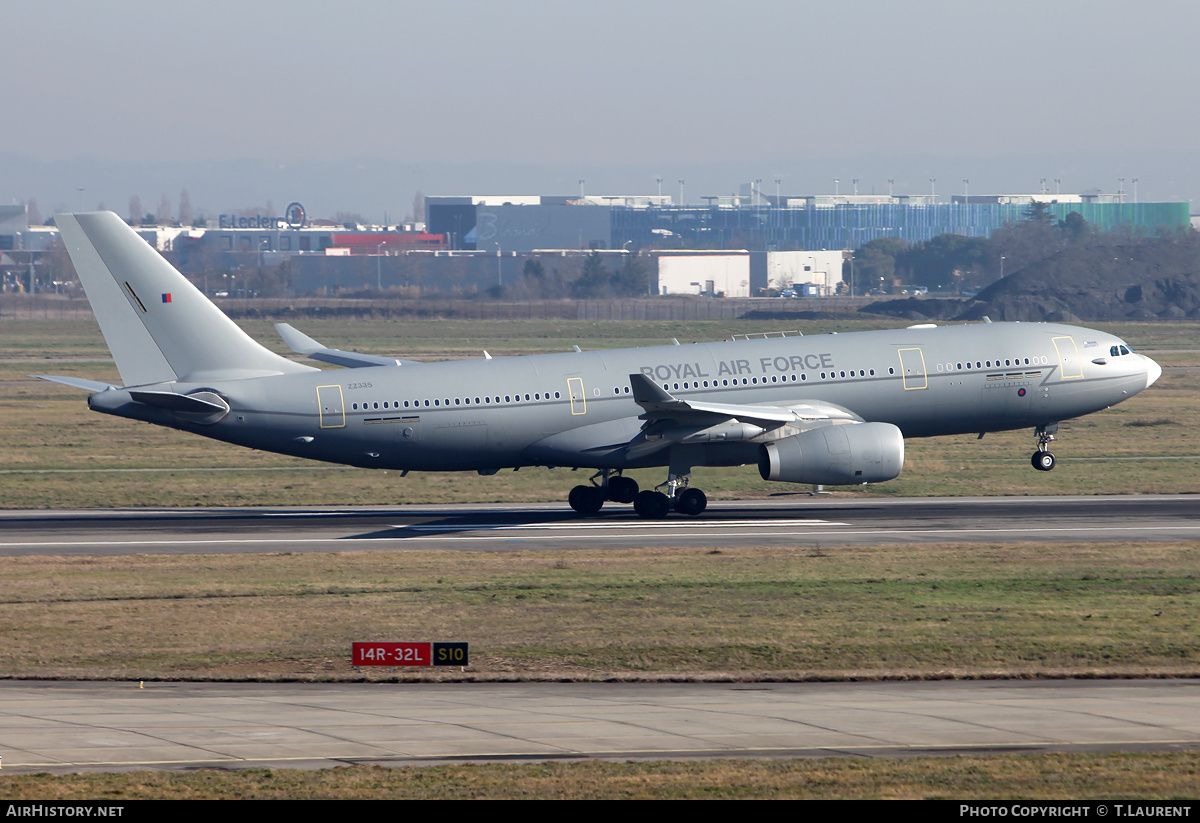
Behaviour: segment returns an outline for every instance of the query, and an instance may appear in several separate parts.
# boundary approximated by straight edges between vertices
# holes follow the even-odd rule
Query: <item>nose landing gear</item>
[[[1031,463],[1034,468],[1040,471],[1051,471],[1056,465],[1056,457],[1048,450],[1049,443],[1054,440],[1058,429],[1058,422],[1043,426],[1038,426],[1036,430],[1038,441],[1037,449],[1031,457]]]

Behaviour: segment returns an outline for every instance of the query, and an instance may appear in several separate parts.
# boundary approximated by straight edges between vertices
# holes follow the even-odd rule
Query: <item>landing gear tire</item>
[[[635,512],[640,516],[645,518],[658,519],[666,517],[671,508],[670,502],[666,495],[656,491],[646,490],[638,493],[633,501]]]
[[[1051,471],[1056,466],[1056,459],[1054,455],[1048,451],[1038,451],[1033,454],[1031,458],[1031,463],[1034,468],[1040,471]]]
[[[624,504],[633,503],[639,492],[639,485],[633,478],[621,476],[609,478],[607,489],[607,496],[610,501]]]
[[[691,516],[696,516],[702,513],[707,505],[707,497],[700,489],[688,487],[680,491],[674,502],[674,508],[676,512]]]
[[[588,516],[597,514],[602,507],[605,500],[604,492],[600,488],[584,485],[578,485],[571,490],[568,499],[568,503],[573,510],[581,515]]]

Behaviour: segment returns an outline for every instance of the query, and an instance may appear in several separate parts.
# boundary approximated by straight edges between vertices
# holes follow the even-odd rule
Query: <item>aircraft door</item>
[[[1061,379],[1081,378],[1083,374],[1082,369],[1082,360],[1075,342],[1071,336],[1060,336],[1052,339],[1059,358]]]
[[[319,421],[320,428],[339,428],[345,426],[345,414],[342,387],[339,385],[317,386]]]
[[[571,411],[571,415],[582,415],[586,414],[586,394],[582,378],[574,377],[568,379],[568,383]]]
[[[898,350],[900,360],[903,386],[905,390],[919,390],[928,388],[928,377],[922,350],[918,347],[904,348]]]

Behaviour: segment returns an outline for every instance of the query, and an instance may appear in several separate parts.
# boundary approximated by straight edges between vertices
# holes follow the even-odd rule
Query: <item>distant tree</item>
[[[599,298],[605,296],[608,292],[610,284],[610,276],[598,251],[593,251],[585,260],[582,271],[579,277],[572,285],[572,296],[581,299]]]
[[[1080,213],[1072,211],[1066,215],[1064,219],[1058,222],[1057,227],[1065,236],[1074,241],[1078,241],[1090,233],[1090,226]]]
[[[68,283],[68,289],[78,283],[74,267],[64,242],[60,235],[51,244],[47,250],[46,259],[48,263],[48,275],[51,282]]]
[[[864,294],[872,289],[890,287],[895,278],[896,258],[909,249],[909,243],[898,237],[881,237],[867,243],[855,250],[853,257],[856,293]]]
[[[1050,207],[1047,203],[1034,200],[1024,212],[1024,218],[1027,222],[1044,224],[1049,225],[1054,222]]]
[[[649,282],[647,268],[636,253],[626,254],[622,266],[610,278],[612,293],[616,296],[626,297],[643,296],[647,293]]]
[[[1031,264],[1055,254],[1064,247],[1064,233],[1050,223],[1037,220],[1023,220],[1001,227],[993,232],[988,245],[989,269],[993,279],[999,278],[1000,258],[1004,257],[1003,270],[1005,275],[1011,274]]]
[[[182,189],[179,196],[179,223],[184,226],[189,226],[193,225],[194,217],[194,212],[191,204],[189,195],[186,189]]]
[[[165,193],[161,196],[156,214],[157,220],[162,223],[170,223],[172,211],[170,201]]]
[[[425,222],[425,197],[419,189],[414,196],[412,211],[412,219],[416,222]]]
[[[538,259],[532,257],[525,260],[522,272],[522,278],[539,281],[544,281],[546,276],[544,264]]]
[[[916,245],[897,256],[897,265],[907,271],[909,282],[934,288],[960,290],[964,279],[983,266],[987,258],[988,240],[981,238],[976,238],[955,234],[942,234]]]
[[[42,225],[42,217],[37,202],[36,198],[31,198],[26,202],[27,222],[29,226]]]
[[[135,194],[129,198],[129,223],[133,225],[140,223],[143,218],[143,210],[141,201],[139,196]]]

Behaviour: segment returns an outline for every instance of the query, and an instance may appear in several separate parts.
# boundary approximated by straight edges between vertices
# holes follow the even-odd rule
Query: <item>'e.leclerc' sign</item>
[[[241,217],[230,214],[218,214],[219,229],[277,229],[282,222],[280,218],[261,215],[255,215],[248,217]]]
[[[442,666],[465,666],[469,664],[468,642],[352,642],[352,666],[412,666],[419,667]]]

